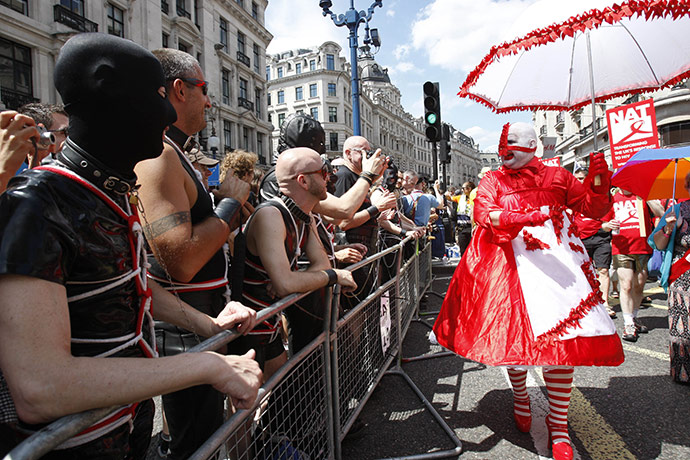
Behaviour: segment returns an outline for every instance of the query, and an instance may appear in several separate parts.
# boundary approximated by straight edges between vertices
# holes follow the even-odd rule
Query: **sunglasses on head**
[[[178,79],[182,80],[184,82],[193,86],[200,87],[204,96],[208,94],[208,82],[206,81],[193,78],[179,77]]]

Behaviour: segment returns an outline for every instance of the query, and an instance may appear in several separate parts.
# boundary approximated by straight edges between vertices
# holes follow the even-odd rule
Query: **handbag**
[[[663,251],[655,249],[652,255],[648,261],[648,272],[649,276],[657,277],[657,278],[661,277],[661,268],[663,260]]]

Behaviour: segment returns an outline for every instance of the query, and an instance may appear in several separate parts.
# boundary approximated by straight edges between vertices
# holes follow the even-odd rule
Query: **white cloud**
[[[396,59],[400,60],[408,56],[410,50],[410,46],[406,44],[401,44],[403,45],[397,45],[394,50],[393,53]]]
[[[498,140],[500,136],[500,131],[492,131],[479,126],[472,126],[472,127],[460,130],[465,134],[473,138],[476,143],[479,144],[481,151],[497,152]]]
[[[402,61],[400,62],[394,66],[395,71],[398,72],[403,73],[408,72],[415,68],[414,64],[408,61]]]
[[[336,27],[331,18],[322,16],[322,11],[318,6],[318,2],[311,0],[272,1],[266,11],[266,27],[274,37],[267,49],[267,54],[273,54],[297,48],[302,48],[322,45],[325,41],[333,41],[339,44],[343,49],[345,54],[349,53],[348,40],[348,31],[346,27]],[[331,10],[337,14],[345,13],[346,9],[340,10],[343,5],[335,4]]]
[[[507,2],[503,1],[499,2],[490,0],[437,0],[421,10],[412,26],[412,45],[427,54],[430,63],[448,70],[461,70],[466,72],[474,68],[487,53],[492,45],[502,42],[501,37],[525,8],[535,0],[524,0]]]
[[[397,1],[389,1],[388,3],[387,1],[385,8],[383,8],[385,11],[386,16],[391,17],[395,17],[396,13]]]

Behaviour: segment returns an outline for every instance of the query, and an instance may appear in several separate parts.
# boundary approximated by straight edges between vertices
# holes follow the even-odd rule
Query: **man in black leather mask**
[[[208,336],[238,324],[245,332],[253,328],[255,313],[238,304],[230,304],[214,319],[179,301],[155,283],[147,282],[141,225],[132,203],[136,203],[134,166],[138,161],[161,154],[163,130],[177,117],[167,98],[162,68],[152,54],[133,42],[103,34],[83,34],[71,38],[62,49],[55,68],[55,83],[70,117],[70,136],[55,163],[27,171],[10,181],[8,189],[0,198],[0,443],[0,456],[43,424],[68,414],[101,407],[122,406],[97,427],[92,427],[67,441],[45,458],[103,459],[144,458],[150,438],[153,412],[151,397],[204,382],[230,395],[238,407],[248,407],[255,400],[261,375],[251,350],[243,357],[204,353],[156,359],[153,341],[152,302],[158,319],[191,327],[200,335]]]

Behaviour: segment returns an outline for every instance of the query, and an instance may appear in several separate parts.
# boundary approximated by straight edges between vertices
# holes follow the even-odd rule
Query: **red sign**
[[[644,148],[658,148],[659,144],[655,112],[653,100],[649,99],[635,103],[607,110],[606,112],[613,168],[616,169],[623,165],[632,155]]]
[[[560,157],[555,157],[551,158],[546,158],[548,159],[542,158],[541,160],[544,165],[549,166],[554,166],[559,167],[561,166],[560,161]]]

